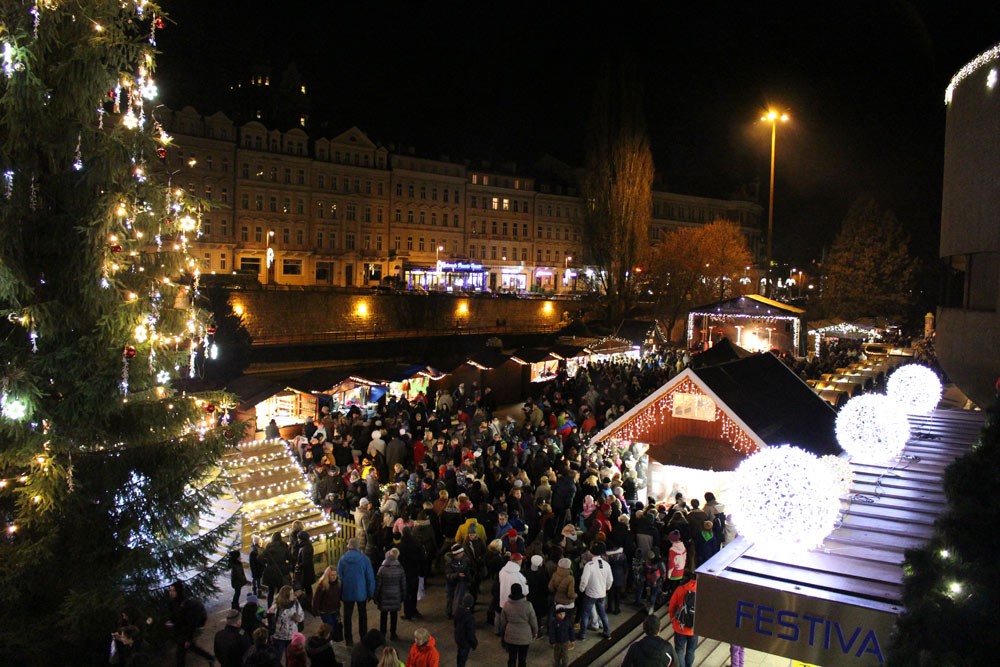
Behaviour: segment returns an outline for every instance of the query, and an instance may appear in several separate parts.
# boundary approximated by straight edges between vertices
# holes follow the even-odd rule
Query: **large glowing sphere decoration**
[[[882,394],[866,394],[850,399],[839,412],[836,419],[836,437],[841,447],[855,460],[877,463],[884,463],[895,457],[903,450],[910,434],[909,425],[903,405]]]
[[[765,449],[745,460],[735,471],[731,491],[733,498],[731,503],[733,520],[739,533],[763,548],[781,548],[796,547],[806,549],[820,544],[833,528],[840,512],[840,491],[837,481],[828,466],[815,456],[799,448],[786,446]]]
[[[926,414],[935,409],[940,401],[942,392],[942,384],[937,375],[928,367],[918,364],[907,364],[899,368],[889,376],[887,387],[887,393],[890,398],[902,404],[908,414]]]
[[[853,470],[850,465],[849,461],[846,457],[831,455],[827,455],[820,458],[820,461],[824,463],[833,475],[841,492],[846,493],[850,490],[853,480]]]

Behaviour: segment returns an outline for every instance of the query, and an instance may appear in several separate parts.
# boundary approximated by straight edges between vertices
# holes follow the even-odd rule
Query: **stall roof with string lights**
[[[712,366],[686,369],[594,437],[594,443],[609,440],[644,442],[650,446],[649,457],[662,464],[705,470],[733,470],[743,458],[767,447],[792,444],[818,455],[839,455],[842,451],[835,437],[835,411],[821,399],[784,364],[771,353],[763,353]]]
[[[943,487],[946,466],[973,448],[986,416],[982,411],[937,410],[926,416],[910,416],[911,435],[899,459],[886,464],[851,462],[852,479],[849,492],[841,501],[841,519],[819,547],[804,551],[770,548],[741,537],[725,546],[721,552],[698,568],[698,610],[694,634],[794,660],[829,667],[864,667],[883,664],[897,616],[902,612],[905,550],[922,547],[933,537],[935,524],[948,506]]]
[[[739,346],[754,352],[768,351],[774,349],[799,355],[805,355],[805,340],[803,336],[805,310],[758,295],[745,295],[694,308],[688,314],[686,331],[688,347],[706,349],[724,337]]]

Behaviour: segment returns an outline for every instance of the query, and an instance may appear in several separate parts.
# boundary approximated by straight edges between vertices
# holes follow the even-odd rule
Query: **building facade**
[[[1000,62],[1000,44],[970,62],[953,77],[946,95],[947,109],[941,227],[940,257],[949,270],[943,302],[938,312],[936,348],[942,366],[952,380],[981,407],[989,406],[996,396],[995,382],[1000,378],[1000,355],[990,342],[1000,338],[1000,163],[1000,91],[996,85]]]
[[[161,122],[174,139],[164,162],[171,181],[206,201],[197,245],[203,274],[250,274],[266,285],[369,287],[388,282],[408,289],[566,293],[584,289],[583,201],[574,185],[537,179],[511,168],[492,168],[419,156],[413,151],[388,150],[354,126],[332,138],[312,138],[299,126],[286,131],[272,130],[255,119],[238,126],[221,113],[205,116],[190,107],[166,113]],[[703,224],[721,218],[739,223],[754,250],[760,246],[761,205],[748,201],[712,199],[654,191],[649,240],[653,245],[671,228]]]

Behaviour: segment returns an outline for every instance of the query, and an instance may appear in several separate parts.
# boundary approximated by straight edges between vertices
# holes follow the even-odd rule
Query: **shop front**
[[[532,291],[539,292],[553,292],[556,288],[556,271],[551,267],[536,267],[534,274],[534,282],[532,287]]]
[[[438,261],[435,266],[404,265],[404,280],[408,288],[420,287],[429,291],[482,291],[486,285],[487,270],[480,264],[470,262],[452,261]]]
[[[502,267],[500,275],[500,288],[505,291],[514,292],[521,292],[527,290],[527,276],[524,267]]]

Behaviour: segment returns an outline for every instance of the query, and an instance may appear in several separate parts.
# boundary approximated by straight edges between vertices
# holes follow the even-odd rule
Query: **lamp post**
[[[789,118],[788,113],[780,113],[772,109],[761,117],[762,121],[770,122],[772,126],[771,139],[770,168],[769,202],[768,215],[767,244],[766,250],[767,272],[766,276],[768,297],[773,297],[773,292],[771,272],[773,234],[774,181],[775,163],[776,131],[777,122],[786,122]]]
[[[569,255],[566,255],[564,262],[564,288],[568,287],[569,283],[568,267],[573,258]]]
[[[436,252],[436,281],[437,283],[436,288],[441,290],[441,270],[440,261],[439,257],[441,252],[445,249],[443,245],[438,245],[435,250]]]
[[[273,263],[273,257],[274,259],[273,251],[270,246],[270,243],[275,234],[275,230],[268,230],[267,234],[265,237],[265,279],[264,284],[266,288],[270,281],[270,270]]]

